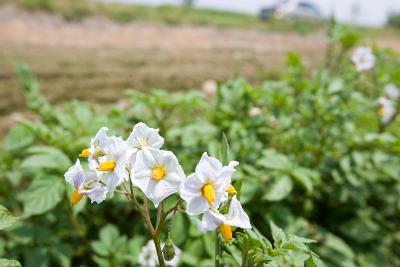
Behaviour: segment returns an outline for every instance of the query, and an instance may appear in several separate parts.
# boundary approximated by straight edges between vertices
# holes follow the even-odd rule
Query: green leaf
[[[35,178],[26,191],[20,194],[19,197],[23,202],[24,210],[24,216],[38,215],[50,210],[56,206],[62,199],[64,195],[65,189],[65,183],[62,177],[52,176],[45,176],[41,177]]]
[[[22,267],[21,263],[16,260],[2,259],[0,259],[0,267]]]
[[[229,144],[226,136],[223,132],[222,137],[222,163],[225,165],[229,163]]]
[[[8,134],[4,141],[4,145],[5,149],[12,151],[17,151],[27,147],[32,144],[35,138],[34,134],[30,128],[23,124],[18,124],[18,125],[12,128]]]
[[[264,156],[256,163],[259,165],[269,169],[280,170],[286,170],[290,169],[291,165],[289,159],[285,156],[276,152],[275,150],[267,150],[263,152]]]
[[[29,153],[33,153],[35,154],[27,158],[22,162],[21,167],[27,169],[54,169],[63,172],[71,165],[70,159],[60,150],[55,148],[49,147],[33,147],[28,150]]]
[[[304,261],[304,267],[318,267],[316,263],[315,263],[312,255],[310,253],[310,255],[308,259]]]
[[[286,235],[283,230],[276,225],[273,221],[270,221],[270,224],[271,232],[274,242],[274,244],[276,247],[280,247],[284,242],[285,244],[286,239]]]
[[[18,219],[12,215],[10,211],[7,210],[4,206],[0,205],[0,230],[4,229],[13,225],[18,221]]]
[[[297,168],[293,170],[292,170],[291,174],[294,179],[307,190],[307,192],[311,193],[313,189],[313,176],[315,179],[316,175],[316,174],[310,170],[305,168]]]
[[[293,183],[291,179],[289,177],[285,176],[277,179],[274,183],[270,185],[263,197],[264,200],[273,201],[278,201],[283,199],[287,197],[291,191],[293,187]]]

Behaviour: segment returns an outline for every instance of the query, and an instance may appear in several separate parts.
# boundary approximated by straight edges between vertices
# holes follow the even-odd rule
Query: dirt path
[[[324,33],[315,33],[304,36],[297,34],[263,32],[252,30],[218,29],[210,27],[201,27],[185,26],[175,27],[137,22],[121,25],[102,17],[92,17],[80,22],[67,23],[59,17],[42,13],[28,14],[9,5],[0,7],[0,125],[6,125],[5,130],[15,120],[16,113],[24,111],[23,100],[18,89],[18,84],[13,67],[15,60],[27,62],[37,77],[45,94],[51,102],[56,103],[75,98],[98,102],[111,102],[120,98],[126,88],[137,88],[143,90],[156,87],[160,88],[177,89],[199,88],[204,81],[209,79],[224,80],[239,74],[256,83],[273,70],[281,68],[286,51],[295,51],[303,55],[307,64],[316,64],[321,61],[324,50]],[[387,44],[400,50],[400,40],[387,39],[379,42],[383,45]]]

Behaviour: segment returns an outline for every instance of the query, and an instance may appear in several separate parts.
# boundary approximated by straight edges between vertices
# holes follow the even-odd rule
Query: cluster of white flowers
[[[375,57],[371,50],[371,48],[367,47],[359,47],[354,50],[354,51],[351,57],[352,60],[355,65],[358,72],[361,72],[366,71],[372,69],[375,63]]]
[[[244,211],[236,197],[236,191],[231,182],[231,177],[234,172],[238,162],[232,160],[227,166],[223,166],[219,160],[204,153],[196,167],[195,172],[186,177],[177,157],[170,151],[160,150],[165,141],[159,134],[157,129],[153,129],[142,123],[137,123],[128,138],[124,140],[120,137],[107,135],[108,129],[104,127],[99,130],[95,137],[91,139],[88,147],[81,152],[80,156],[88,159],[89,171],[84,171],[79,160],[65,174],[66,181],[72,185],[74,189],[70,200],[74,206],[86,195],[93,202],[101,203],[108,193],[111,197],[119,185],[130,179],[131,184],[140,189],[156,208],[165,198],[177,192],[186,203],[186,213],[192,216],[197,216],[203,214],[202,221],[197,220],[199,229],[203,231],[220,230],[222,237],[226,240],[232,240],[232,233],[231,226],[246,228],[251,228],[248,216]],[[229,211],[226,215],[218,211],[222,203],[229,204]]]
[[[378,108],[378,114],[380,117],[382,123],[388,123],[396,113],[396,104],[397,102],[400,98],[400,91],[396,86],[392,84],[389,84],[385,86],[385,96],[379,97],[376,102],[377,102]]]

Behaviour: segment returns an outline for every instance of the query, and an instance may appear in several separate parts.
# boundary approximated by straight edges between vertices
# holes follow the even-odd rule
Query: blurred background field
[[[69,266],[139,266],[138,255],[147,238],[137,212],[123,196],[117,195],[98,205],[88,203],[86,198],[75,208],[68,202],[71,189],[64,181],[63,175],[100,127],[107,126],[113,132],[126,138],[134,124],[140,121],[159,129],[167,141],[164,148],[175,152],[187,174],[191,173],[202,152],[219,155],[221,136],[225,133],[230,145],[229,155],[240,162],[234,181],[239,184],[241,201],[261,237],[247,236],[253,247],[247,258],[251,266],[286,267],[316,267],[304,264],[306,238],[294,244],[288,241],[293,234],[316,240],[310,247],[320,256],[317,267],[396,267],[400,265],[400,118],[400,17],[395,8],[399,3],[391,0],[345,1],[310,1],[316,6],[334,2],[338,22],[326,12],[313,19],[291,14],[269,16],[268,8],[255,12],[233,12],[227,3],[225,10],[195,5],[202,1],[150,1],[152,5],[126,4],[84,0],[0,0],[0,230],[0,258],[17,259],[26,267]],[[176,220],[172,239],[183,252],[180,266],[213,267],[213,233],[202,235],[186,215],[179,214]],[[244,254],[243,239],[239,238],[222,253],[229,266],[239,266]],[[365,70],[358,70],[351,55],[363,45],[375,61]],[[387,11],[384,20],[370,20],[365,10]],[[176,2],[180,5],[153,5],[155,2]],[[285,230],[286,234],[271,226],[271,221]],[[309,1],[281,1],[285,4]],[[261,247],[267,238],[271,244]]]
[[[45,94],[51,103],[59,103],[69,99],[79,99],[102,103],[119,100],[126,88],[134,88],[144,90],[151,88],[163,88],[177,90],[192,88],[200,88],[206,80],[226,80],[239,74],[253,83],[260,83],[264,78],[278,76],[283,64],[285,54],[289,51],[294,51],[302,55],[307,65],[314,66],[322,62],[325,52],[325,38],[326,22],[279,20],[262,21],[253,15],[234,13],[223,11],[175,6],[148,7],[138,5],[108,4],[90,1],[17,0],[12,2],[3,0],[0,9],[0,106],[2,136],[24,110],[23,99],[17,88],[19,83],[13,67],[16,60],[21,60],[27,63],[38,78]],[[369,38],[376,38],[378,46],[387,46],[400,49],[400,36],[396,30],[359,27],[358,31],[366,33]]]

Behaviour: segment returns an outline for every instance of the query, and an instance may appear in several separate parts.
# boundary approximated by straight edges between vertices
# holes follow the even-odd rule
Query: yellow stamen
[[[166,170],[164,166],[160,165],[155,165],[151,172],[151,176],[154,180],[159,181],[165,177],[166,175]]]
[[[80,199],[81,200],[83,196],[83,194],[80,194],[77,188],[75,187],[72,194],[70,198],[70,200],[73,206],[74,206],[79,203]]]
[[[99,164],[99,166],[97,168],[98,171],[113,171],[116,166],[116,164],[115,160],[107,160],[109,161],[105,161]]]
[[[379,106],[378,112],[377,112],[380,117],[384,116],[385,112],[385,110],[383,106],[381,106],[380,108]]]
[[[227,241],[232,240],[232,231],[231,226],[230,226],[226,224],[220,224],[219,227],[220,232],[223,238]]]
[[[89,149],[87,148],[83,150],[82,151],[79,155],[80,157],[84,157],[85,158],[89,157]]]
[[[226,190],[227,193],[231,195],[233,195],[237,194],[237,192],[232,184],[230,184],[228,188]]]
[[[203,197],[207,200],[211,206],[215,199],[215,192],[213,184],[211,182],[207,182],[207,183],[203,185],[202,190]]]

